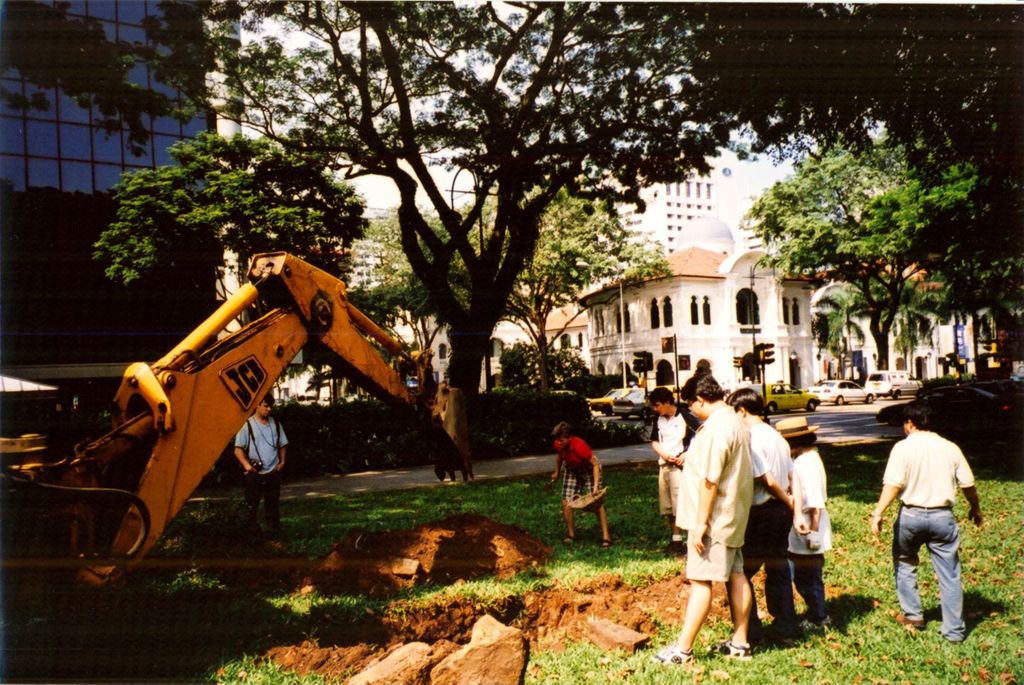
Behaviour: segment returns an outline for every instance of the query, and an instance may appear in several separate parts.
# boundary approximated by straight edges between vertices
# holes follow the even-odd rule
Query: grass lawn
[[[607,470],[609,523],[616,543],[610,551],[598,548],[596,519],[587,513],[579,520],[577,544],[565,547],[556,490],[544,491],[543,476],[348,497],[284,502],[283,509],[288,537],[281,547],[256,547],[239,536],[235,503],[190,503],[146,563],[119,585],[87,591],[50,583],[44,573],[7,588],[4,609],[4,667],[0,681],[203,681],[259,683],[324,683],[318,675],[299,676],[259,657],[270,647],[316,640],[325,647],[356,617],[372,614],[400,615],[414,607],[467,596],[483,608],[537,590],[614,573],[638,587],[679,573],[678,563],[663,556],[664,524],[656,513],[656,476],[652,467]],[[833,628],[786,648],[769,647],[742,664],[707,655],[707,647],[729,635],[728,622],[714,618],[698,636],[698,669],[683,672],[651,663],[653,651],[677,635],[672,624],[653,636],[652,646],[633,655],[603,651],[586,642],[569,642],[563,650],[532,651],[527,683],[663,683],[731,681],[745,683],[988,683],[1006,685],[1024,680],[1022,532],[1020,446],[1004,444],[965,448],[975,470],[986,524],[980,531],[967,521],[963,498],[956,507],[961,526],[968,639],[961,645],[949,645],[940,637],[937,586],[925,552],[919,576],[929,629],[914,635],[893,621],[897,609],[890,554],[892,509],[887,513],[887,531],[879,543],[869,534],[867,518],[877,497],[889,445],[824,446],[835,547],[826,557],[825,577]],[[294,559],[323,557],[350,528],[402,529],[467,511],[521,527],[556,549],[550,563],[507,580],[474,580],[447,587],[420,587],[390,599],[295,593]]]

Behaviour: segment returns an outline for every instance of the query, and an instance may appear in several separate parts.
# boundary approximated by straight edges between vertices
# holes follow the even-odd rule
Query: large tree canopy
[[[189,262],[189,273],[203,274],[204,280],[195,286],[208,289],[227,250],[241,258],[243,269],[253,254],[282,248],[337,274],[344,257],[343,248],[362,233],[364,205],[351,187],[325,173],[323,161],[309,155],[295,156],[271,141],[203,134],[194,140],[177,143],[169,150],[177,165],[137,171],[123,176],[114,190],[117,217],[96,242],[95,258],[107,263],[107,276],[125,284],[157,271],[170,272]]]
[[[510,295],[507,310],[507,318],[523,327],[537,346],[540,390],[548,391],[550,378],[548,364],[551,345],[574,319],[567,320],[561,330],[555,331],[548,338],[547,327],[549,316],[556,310],[574,304],[581,293],[588,285],[619,274],[622,265],[629,265],[631,280],[664,276],[670,273],[669,265],[660,246],[633,242],[613,210],[605,205],[571,197],[563,190],[549,206],[541,220],[539,237],[534,253],[527,261]]]
[[[229,113],[261,133],[298,149],[334,155],[336,169],[348,176],[375,175],[391,179],[399,193],[403,248],[442,318],[451,325],[453,349],[450,371],[453,383],[474,390],[492,327],[504,312],[507,296],[535,246],[541,215],[559,191],[635,201],[641,186],[680,178],[692,169],[707,170],[705,159],[728,143],[730,131],[722,115],[696,111],[689,103],[700,90],[689,73],[695,45],[683,39],[691,17],[670,4],[546,3],[288,3],[255,1],[211,6],[253,30],[257,21],[275,21],[300,48],[289,52],[272,33],[220,54],[220,67],[235,96],[227,98]],[[454,207],[450,191],[432,178],[430,164],[471,171],[475,189],[471,202]],[[458,262],[468,276],[468,297],[460,299],[453,288],[453,269]],[[491,201],[495,212],[479,239],[480,216]],[[417,206],[417,193],[426,198],[427,207]]]
[[[842,281],[852,286],[863,300],[863,312],[869,319],[869,329],[877,347],[879,368],[888,368],[889,336],[907,289],[916,277],[923,274],[932,249],[925,238],[937,217],[965,213],[970,206],[970,191],[976,179],[973,173],[950,169],[942,184],[924,184],[906,164],[903,147],[881,142],[858,154],[836,147],[798,163],[794,176],[771,187],[753,206],[750,213],[758,222],[755,229],[768,245],[773,263],[788,271],[814,276],[824,281]]]

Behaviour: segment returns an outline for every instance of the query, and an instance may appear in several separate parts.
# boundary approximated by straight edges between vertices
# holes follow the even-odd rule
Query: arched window
[[[578,333],[577,336],[577,346],[582,349],[583,347],[584,336],[583,333]]]
[[[906,360],[901,356],[896,358],[895,363],[896,370],[902,371],[906,371]]]
[[[703,299],[703,304],[702,308],[703,312],[703,322],[706,326],[711,324],[711,310],[709,298],[706,295]]]
[[[782,309],[783,323],[788,325],[790,323],[789,310],[789,298],[782,298]]]
[[[656,299],[652,299],[650,303],[650,320],[652,329],[656,329],[660,327],[660,314],[657,301]]]
[[[692,296],[690,305],[690,309],[691,325],[699,325],[699,314],[697,298],[696,296]]]
[[[559,340],[561,349],[566,349],[571,348],[571,342],[570,338],[568,334],[562,334]]]
[[[663,301],[663,322],[665,327],[673,327],[673,311],[671,298],[665,297]]]
[[[793,325],[800,325],[800,311],[797,297],[792,299],[792,317],[791,317]]]
[[[438,356],[439,360],[445,360],[448,355],[448,347],[445,343],[441,343],[438,348]]]
[[[742,325],[756,325],[760,323],[759,308],[757,294],[748,288],[743,288],[736,294],[736,318],[738,323]]]

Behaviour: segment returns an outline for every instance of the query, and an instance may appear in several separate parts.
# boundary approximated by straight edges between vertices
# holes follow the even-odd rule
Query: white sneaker
[[[691,663],[694,659],[692,651],[688,652],[681,649],[675,644],[670,644],[661,650],[652,657],[652,661],[668,664],[679,665],[683,665]]]

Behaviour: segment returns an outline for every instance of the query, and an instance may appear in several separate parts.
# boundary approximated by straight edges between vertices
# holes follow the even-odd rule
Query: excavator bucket
[[[443,382],[438,387],[433,404],[432,419],[434,423],[442,428],[451,441],[455,451],[442,451],[434,470],[440,480],[447,478],[455,479],[454,473],[457,469],[461,474],[464,482],[473,478],[470,450],[469,428],[465,397],[462,391]]]

